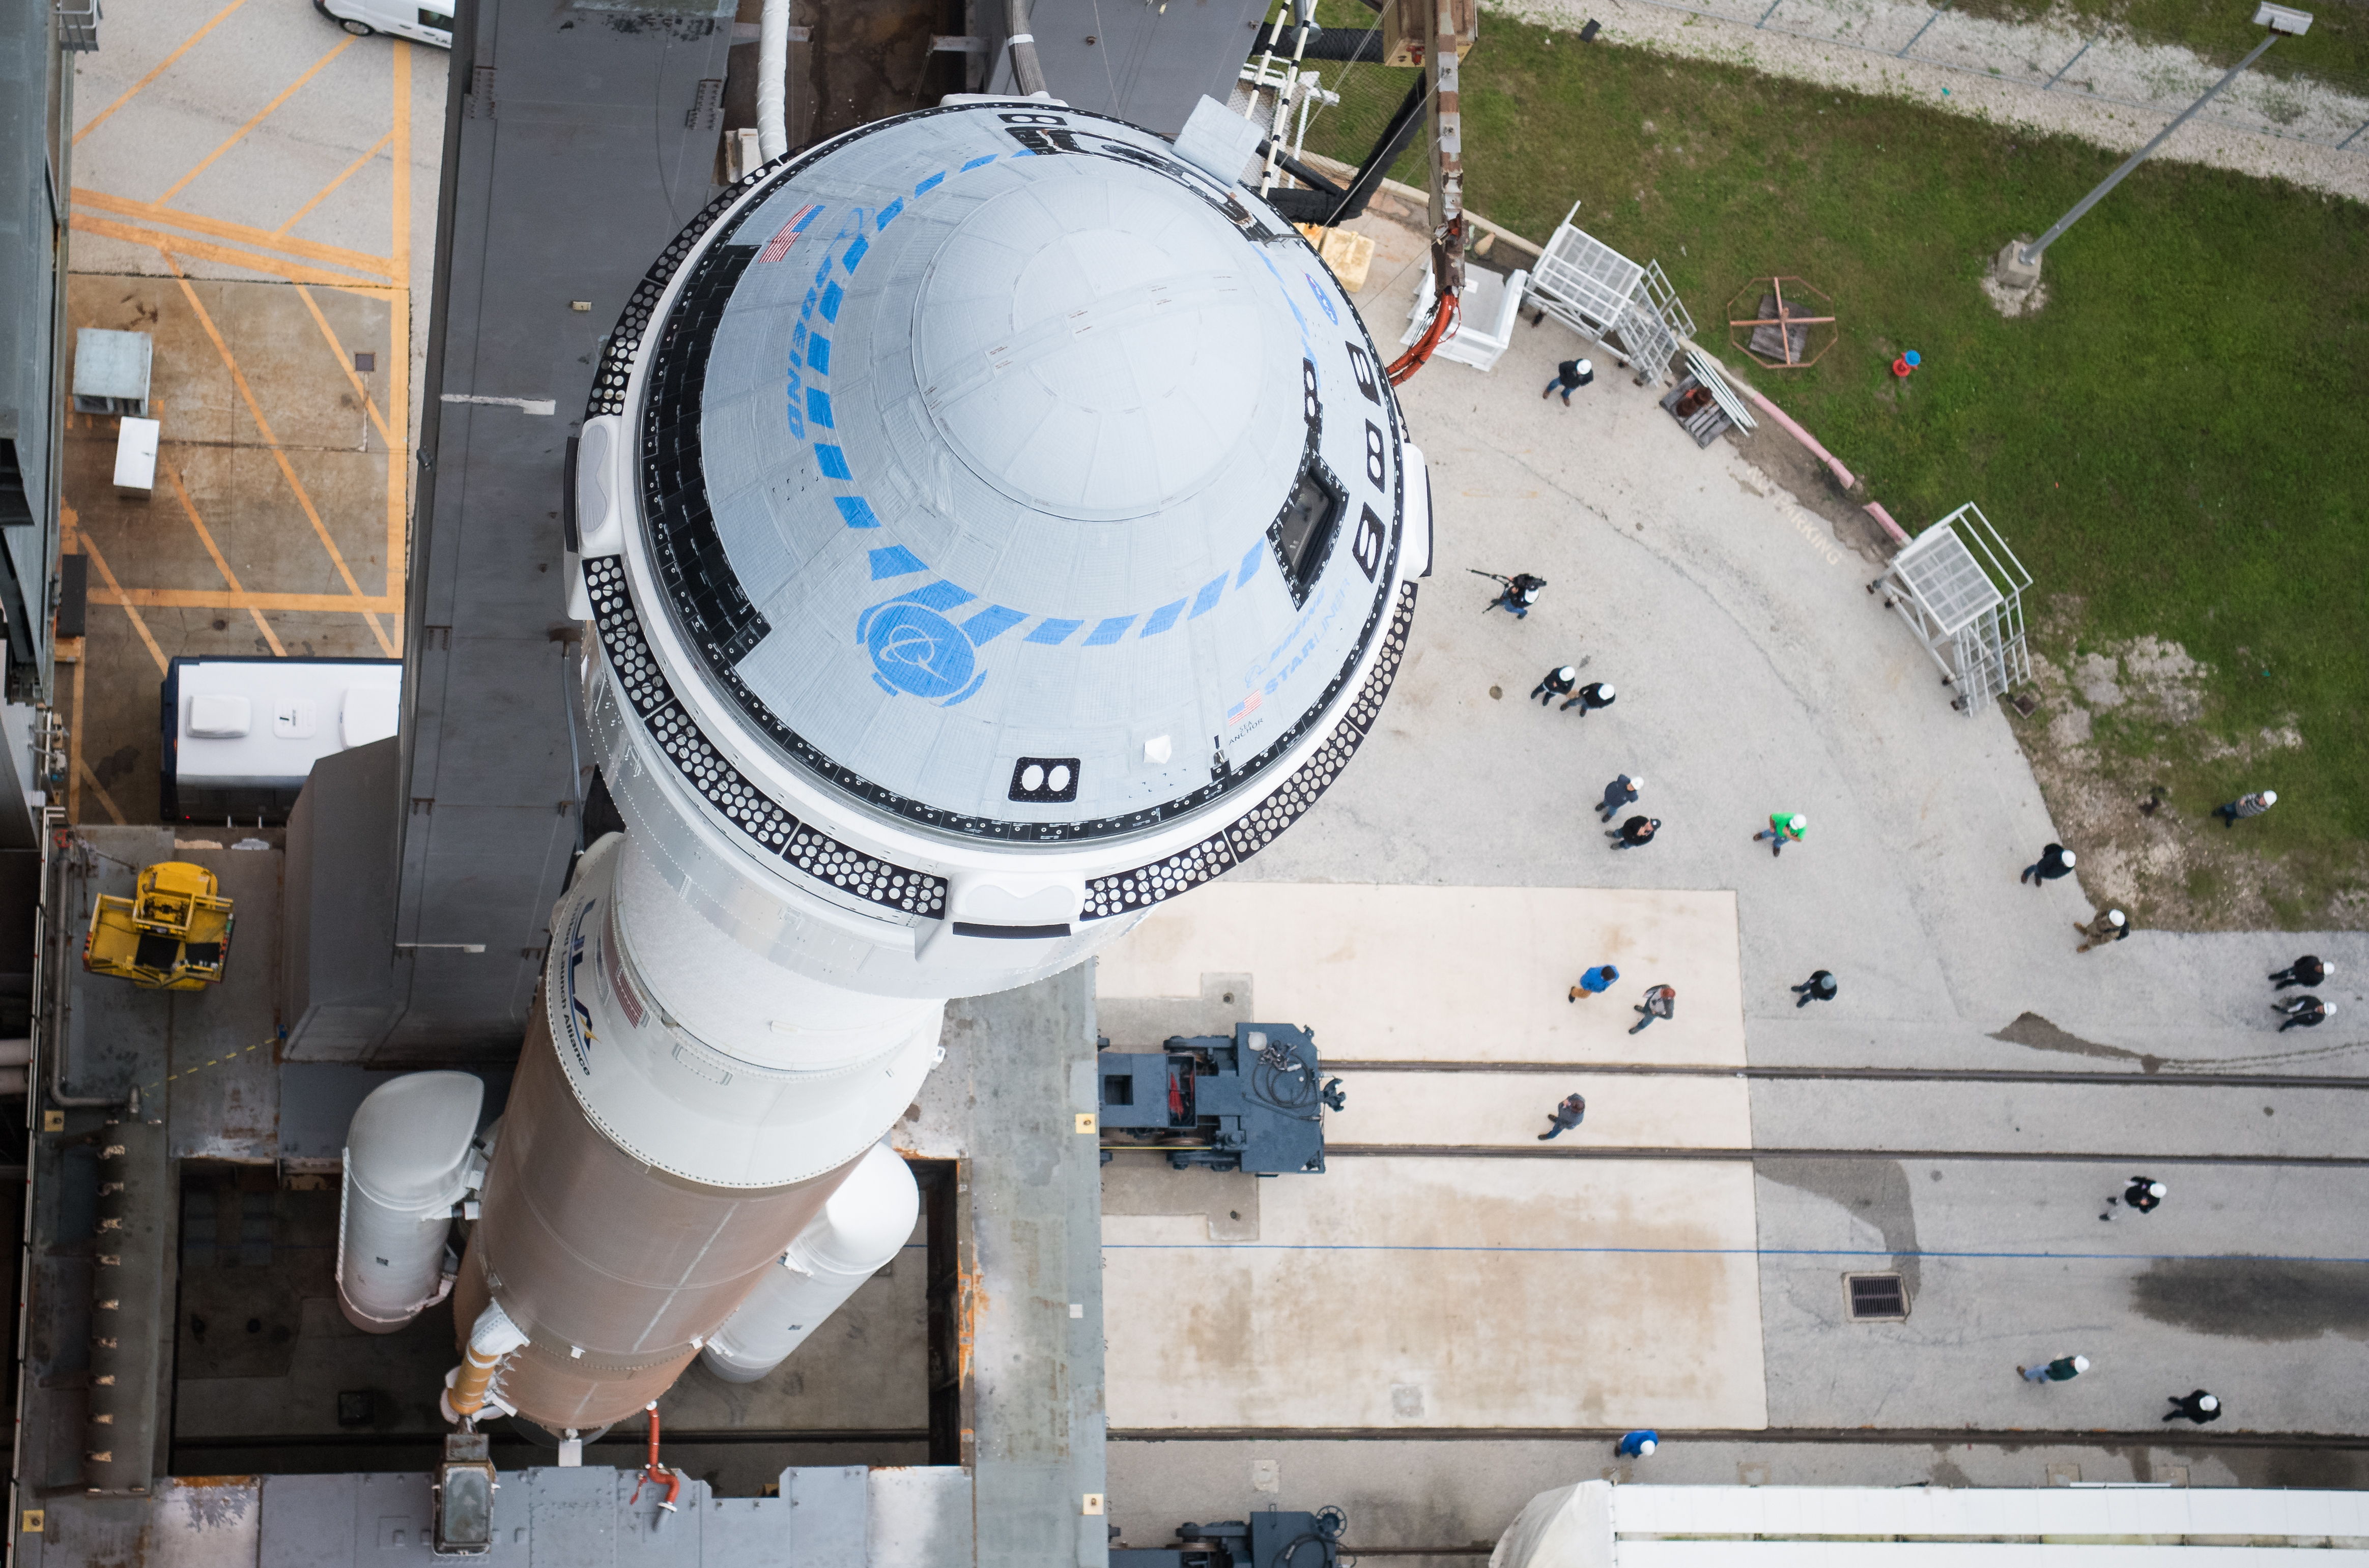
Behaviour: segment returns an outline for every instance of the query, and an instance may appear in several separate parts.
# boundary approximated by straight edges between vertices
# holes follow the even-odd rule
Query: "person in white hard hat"
[[[1584,717],[1587,711],[1610,706],[1615,701],[1616,694],[1614,685],[1607,682],[1592,682],[1581,687],[1561,705],[1561,710],[1567,710],[1575,706],[1580,707]]]
[[[2167,1396],[2175,1408],[2161,1418],[2167,1422],[2179,1419],[2187,1419],[2200,1426],[2220,1419],[2221,1403],[2216,1396],[2201,1388],[2185,1396]]]
[[[2075,852],[2059,844],[2053,843],[2045,846],[2038,861],[2023,870],[2020,880],[2037,887],[2070,873],[2077,863]]]
[[[2131,934],[2126,914],[2118,908],[2110,908],[2087,924],[2076,922],[2076,928],[2088,937],[2076,951],[2086,952],[2094,948],[2126,938]]]
[[[1624,1458],[1638,1458],[1649,1456],[1658,1448],[1658,1434],[1651,1428],[1629,1432],[1616,1444],[1616,1455]]]
[[[1634,802],[1639,799],[1644,781],[1639,777],[1621,774],[1605,787],[1599,810],[1600,821],[1608,823],[1621,807]]]
[[[2264,790],[2243,795],[2235,801],[2215,808],[2212,814],[2224,820],[2226,827],[2234,827],[2236,821],[2262,814],[2277,803],[2278,796],[2275,790]]]
[[[2292,985],[2309,989],[2324,982],[2334,971],[2334,965],[2314,955],[2306,955],[2299,958],[2283,970],[2271,973],[2267,978],[2275,983],[2275,990],[2284,990]]]
[[[1562,392],[1563,403],[1568,408],[1572,392],[1593,382],[1594,375],[1592,362],[1585,358],[1560,363],[1554,378],[1551,379],[1542,392],[1542,399],[1552,395],[1559,388]]]
[[[2317,996],[2306,994],[2294,999],[2283,1005],[2273,1004],[2273,1010],[2284,1014],[2287,1020],[2279,1026],[2279,1033],[2296,1027],[2316,1027],[2336,1013],[2336,1004],[2324,1002]]]
[[[2107,1200],[2107,1210],[2098,1217],[2102,1221],[2111,1221],[2114,1208],[2123,1206],[2142,1214],[2148,1213],[2159,1206],[2168,1193],[2168,1185],[2143,1175],[2134,1175],[2119,1199],[2111,1195]]]
[[[2090,1364],[2084,1356],[2071,1355],[2058,1358],[2046,1363],[2028,1367],[2019,1366],[2017,1370],[2025,1381],[2043,1384],[2069,1381],[2089,1369]]]
[[[1754,835],[1755,842],[1768,838],[1771,843],[1772,858],[1780,853],[1787,842],[1798,843],[1804,837],[1807,825],[1807,813],[1779,812],[1770,813],[1768,828]]]
[[[1555,697],[1568,696],[1576,685],[1577,667],[1569,665],[1549,671],[1528,695],[1539,699],[1541,707],[1549,706]]]

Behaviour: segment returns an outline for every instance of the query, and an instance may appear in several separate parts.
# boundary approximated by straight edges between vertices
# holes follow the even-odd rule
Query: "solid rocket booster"
[[[945,108],[866,126],[734,185],[665,251],[609,339],[575,458],[568,560],[571,611],[591,624],[580,668],[585,733],[627,828],[589,847],[554,914],[552,952],[455,1292],[459,1333],[477,1339],[451,1392],[461,1415],[482,1400],[558,1431],[613,1423],[658,1396],[813,1226],[808,1253],[836,1256],[825,1205],[917,1095],[936,1057],[944,999],[1025,984],[1078,962],[1167,899],[1229,870],[1307,812],[1369,731],[1398,662],[1430,543],[1426,483],[1369,336],[1322,262],[1271,209],[1144,131],[1037,101]]]

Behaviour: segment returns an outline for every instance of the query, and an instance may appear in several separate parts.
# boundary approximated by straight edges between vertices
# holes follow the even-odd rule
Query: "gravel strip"
[[[2045,81],[2080,48],[2080,35],[2055,24],[2011,25],[1944,12],[1916,46],[1943,60],[1962,55],[1968,69],[1894,56],[1934,14],[1926,6],[1885,4],[1885,0],[1788,0],[1768,28],[1634,0],[1518,0],[1491,9],[1521,21],[1573,32],[1592,17],[1602,21],[1605,40],[1669,55],[1734,64],[1772,75],[1865,94],[1898,97],[2003,126],[2072,136],[2116,152],[2135,151],[2221,73],[2185,50],[2114,39],[2100,39],[2052,91]],[[2369,202],[2369,132],[2345,149],[2294,138],[2296,132],[2339,139],[2369,119],[2369,97],[2308,79],[2275,80],[2249,74],[2155,154],[2262,177],[2283,178],[2317,192]],[[2169,110],[2086,96],[2086,91],[2173,104]],[[2267,134],[2242,121],[2284,125],[2290,135]],[[2236,119],[2211,119],[2226,104]]]

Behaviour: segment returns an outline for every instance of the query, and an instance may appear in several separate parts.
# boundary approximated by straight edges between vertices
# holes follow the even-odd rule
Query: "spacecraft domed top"
[[[778,170],[687,255],[625,410],[645,528],[637,567],[703,665],[690,672],[758,743],[845,795],[930,830],[1018,843],[1123,835],[1197,810],[1257,779],[1324,713],[1391,605],[1404,500],[1398,415],[1371,341],[1326,267],[1265,204],[1184,163],[1160,137],[1093,114],[1004,102],[931,111],[864,128]]]

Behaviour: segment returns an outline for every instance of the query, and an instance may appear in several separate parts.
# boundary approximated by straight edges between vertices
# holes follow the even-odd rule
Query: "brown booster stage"
[[[472,1235],[453,1292],[462,1348],[490,1300],[497,1298],[528,1341],[503,1359],[487,1390],[493,1400],[556,1434],[601,1427],[638,1412],[663,1393],[852,1171],[860,1153],[821,1176],[767,1189],[719,1189],[647,1167],[596,1130],[569,1087],[539,1008],[521,1057],[485,1187],[484,1218]]]

